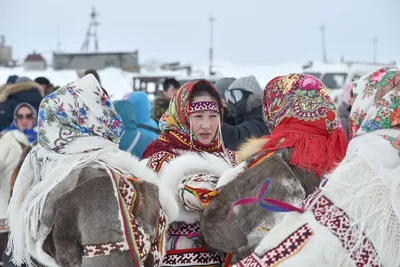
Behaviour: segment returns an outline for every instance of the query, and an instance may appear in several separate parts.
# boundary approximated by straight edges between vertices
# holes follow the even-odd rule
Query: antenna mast
[[[373,61],[376,65],[377,61],[377,44],[379,40],[376,36],[373,39]]]
[[[326,45],[325,33],[325,29],[326,29],[324,25],[321,25],[320,29],[321,31],[321,35],[322,51],[322,58],[324,63],[327,63]]]
[[[89,25],[87,30],[85,39],[81,47],[81,52],[88,52],[90,44],[90,40],[92,36],[94,41],[95,46],[95,50],[97,53],[99,46],[97,35],[97,26],[101,24],[97,21],[97,18],[99,14],[95,11],[95,6],[94,8],[93,6],[92,11],[90,14],[90,20]]]

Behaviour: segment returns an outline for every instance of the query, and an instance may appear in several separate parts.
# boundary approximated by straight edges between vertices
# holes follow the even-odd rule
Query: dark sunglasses
[[[19,120],[26,118],[27,119],[31,119],[33,118],[33,114],[32,113],[30,114],[18,114],[16,115],[16,119],[20,119]]]

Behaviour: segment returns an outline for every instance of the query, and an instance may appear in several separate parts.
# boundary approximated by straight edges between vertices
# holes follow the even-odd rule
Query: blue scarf
[[[37,133],[34,129],[36,125],[31,129],[28,129],[20,130],[16,127],[15,123],[12,123],[9,127],[4,130],[4,132],[8,131],[17,130],[23,133],[27,138],[30,144],[37,140]]]

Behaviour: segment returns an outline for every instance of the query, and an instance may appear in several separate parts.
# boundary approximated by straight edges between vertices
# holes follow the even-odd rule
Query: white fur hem
[[[217,189],[221,187],[226,185],[237,178],[241,173],[243,173],[246,167],[246,162],[243,162],[241,163],[235,167],[228,170],[222,175],[218,181],[216,188]]]

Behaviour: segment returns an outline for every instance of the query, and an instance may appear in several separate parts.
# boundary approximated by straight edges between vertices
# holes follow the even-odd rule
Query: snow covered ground
[[[278,75],[282,75],[291,72],[302,72],[301,64],[291,63],[286,63],[275,65],[249,66],[239,65],[221,61],[217,61],[215,64],[215,70],[222,76],[236,77],[237,78],[249,75],[254,75],[258,80],[261,86],[264,87],[269,80]],[[114,99],[121,99],[125,93],[132,91],[133,81],[133,76],[148,75],[154,75],[183,76],[183,72],[167,72],[163,71],[149,72],[147,71],[138,75],[138,74],[129,73],[116,68],[107,68],[109,69],[100,70],[99,73],[103,87],[107,89]],[[53,84],[62,86],[69,82],[76,80],[78,77],[76,70],[67,70],[59,71],[49,68],[45,71],[25,71],[22,67],[12,68],[8,68],[0,67],[0,84],[4,84],[9,75],[27,76],[32,79],[41,76],[48,78]],[[204,73],[207,73],[208,66],[200,66],[193,69],[200,70]]]

